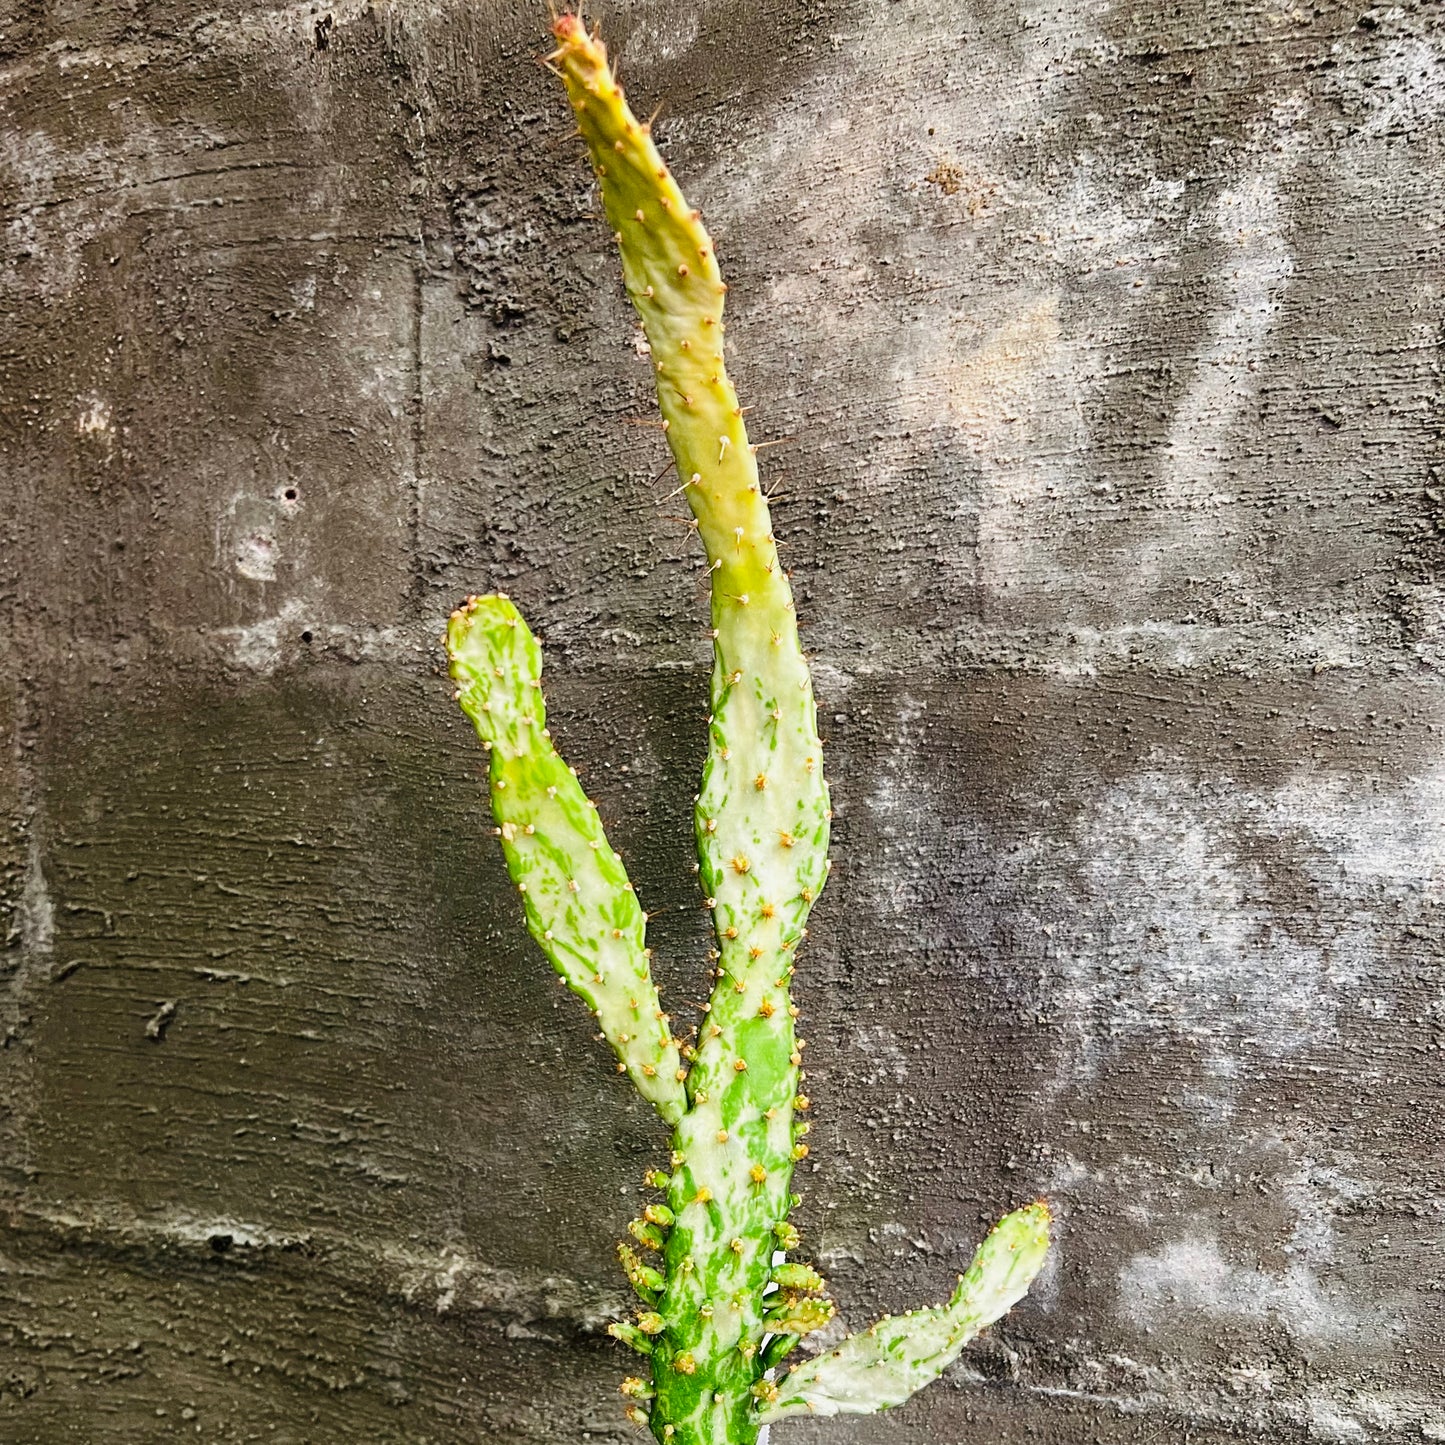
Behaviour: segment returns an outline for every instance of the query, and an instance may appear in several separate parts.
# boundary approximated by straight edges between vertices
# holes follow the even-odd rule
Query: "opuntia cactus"
[[[1022,1297],[1046,1256],[1049,1216],[1042,1201],[1009,1214],[986,1239],[949,1304],[883,1320],[775,1380],[776,1366],[835,1313],[816,1268],[783,1259],[795,1247],[793,1165],[807,1154],[801,1055],[790,985],[809,913],[826,881],[830,810],[811,685],[754,455],[723,357],[723,284],[709,236],[626,102],[600,43],[573,14],[555,20],[556,50],[548,59],[565,84],[650,349],[667,440],[709,562],[714,658],[707,757],[694,817],[701,882],[716,934],[716,977],[695,1046],[674,1038],[651,975],[642,909],[590,801],[552,743],[541,698],[541,650],[516,608],[502,595],[472,598],[452,616],[446,639],[459,700],[490,752],[492,812],[531,933],[568,986],[585,1000],[619,1065],[673,1131],[670,1169],[648,1176],[662,1197],[633,1222],[618,1255],[643,1308],[610,1332],[648,1358],[651,1380],[631,1376],[622,1386],[631,1417],[671,1445],[753,1445],[765,1423],[801,1413],[871,1412],[899,1404],[951,1364],[968,1340]]]

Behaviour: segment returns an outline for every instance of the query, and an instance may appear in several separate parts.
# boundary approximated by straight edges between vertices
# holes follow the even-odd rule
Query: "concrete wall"
[[[926,1396],[882,1423],[779,1427],[775,1442],[1400,1442],[1445,1439],[1445,1118],[1440,1051],[1445,1039],[1445,431],[1440,372],[1445,211],[1445,28],[1434,6],[1253,0],[617,0],[605,17],[630,85],[713,227],[728,276],[736,375],[766,453],[820,694],[837,804],[836,869],[799,971],[817,1123],[802,1222],[850,1323],[943,1293],[987,1219],[1044,1190],[1062,1217],[1057,1260],[1034,1298]],[[438,667],[439,623],[466,591],[509,589],[547,639],[554,724],[633,868],[673,1004],[700,997],[706,932],[691,873],[688,810],[702,751],[707,656],[698,550],[673,518],[644,363],[530,4],[11,0],[0,11],[4,601],[0,861],[0,1439],[19,1442],[621,1442],[621,1351],[597,1331],[623,1296],[611,1249],[663,1144],[527,941],[479,806],[482,765]]]

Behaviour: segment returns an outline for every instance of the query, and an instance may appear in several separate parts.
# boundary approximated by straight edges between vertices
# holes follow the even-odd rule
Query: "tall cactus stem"
[[[786,981],[809,911],[824,886],[830,814],[810,679],[798,639],[792,596],[779,557],[752,447],[723,355],[724,285],[711,239],[622,94],[599,42],[570,14],[556,22],[557,50],[549,57],[565,84],[621,256],[624,280],[648,341],[668,443],[709,561],[714,652],[708,751],[695,814],[701,881],[718,940],[718,976],[687,1085],[691,1109],[676,1127],[675,1148],[682,1158],[669,1195],[677,1217],[666,1247],[668,1286],[660,1304],[670,1344],[693,1365],[683,1374],[656,1353],[654,1422],[674,1425],[676,1445],[750,1442],[759,1353],[769,1326],[761,1298],[771,1262],[773,1225],[787,1217],[794,1158],[792,1119],[800,1056]]]

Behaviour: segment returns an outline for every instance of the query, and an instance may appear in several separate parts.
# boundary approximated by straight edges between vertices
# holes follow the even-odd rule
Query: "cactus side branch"
[[[458,700],[489,751],[491,805],[509,872],[523,902],[528,928],[568,987],[584,1001],[617,1056],[619,1065],[667,1123],[676,1124],[686,1111],[681,1060],[651,974],[644,939],[644,916],[620,858],[608,844],[595,807],[552,743],[541,690],[541,652],[535,638],[514,605],[503,596],[470,598],[449,620],[447,646]]]
[[[1022,1299],[1043,1263],[1049,1244],[1049,1211],[1040,1201],[1008,1216],[991,1231],[948,1304],[881,1319],[863,1333],[851,1336],[827,1352],[796,1366],[769,1393],[758,1417],[767,1423],[796,1415],[832,1416],[842,1413],[876,1413],[902,1403],[941,1374],[958,1356],[967,1343]]]

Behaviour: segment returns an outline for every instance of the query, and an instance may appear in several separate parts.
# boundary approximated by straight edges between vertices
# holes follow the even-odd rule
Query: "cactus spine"
[[[716,931],[716,980],[686,1069],[651,978],[640,907],[591,805],[550,741],[540,691],[541,650],[516,609],[503,596],[473,598],[451,618],[447,641],[459,701],[490,751],[491,801],[511,877],[522,895],[529,929],[565,982],[586,1001],[624,1070],[673,1130],[672,1171],[652,1178],[667,1200],[647,1207],[618,1254],[644,1310],[611,1332],[649,1358],[652,1379],[625,1382],[631,1415],[672,1445],[752,1445],[765,1422],[801,1412],[867,1411],[899,1403],[947,1366],[969,1338],[1023,1294],[1047,1250],[1047,1209],[1037,1203],[996,1227],[949,1305],[885,1320],[773,1383],[773,1367],[834,1313],[821,1276],[805,1263],[773,1264],[775,1251],[794,1248],[792,1167],[805,1154],[800,1041],[789,986],[809,911],[826,881],[829,808],[810,680],[742,412],[723,363],[723,285],[709,237],[624,98],[599,41],[571,14],[554,22],[558,47],[549,59],[566,86],[622,259],[624,279],[649,343],[667,439],[709,561],[714,652],[708,750],[695,816],[700,878]]]

